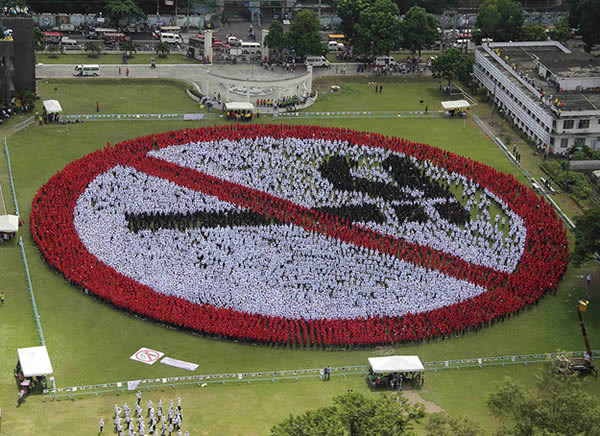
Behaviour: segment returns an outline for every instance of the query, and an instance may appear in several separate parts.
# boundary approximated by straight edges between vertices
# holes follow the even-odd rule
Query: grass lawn
[[[41,54],[36,54],[36,62],[44,64],[122,64],[122,53],[108,54],[102,54],[95,58],[89,56],[85,54],[66,54],[53,55]],[[163,58],[159,57],[156,53],[138,53],[128,59],[128,64],[150,64],[153,57],[158,64],[171,64],[194,63],[198,63],[197,61],[176,53],[170,54]]]
[[[197,336],[184,331],[159,326],[136,318],[84,294],[49,269],[41,259],[28,231],[24,226],[21,233],[25,245],[43,328],[59,387],[158,377],[189,375],[186,371],[159,365],[147,366],[128,359],[141,345],[157,349],[172,357],[199,363],[197,374],[320,367],[327,365],[365,364],[368,356],[387,353],[418,354],[424,361],[550,351],[558,349],[581,349],[583,345],[574,308],[576,300],[589,294],[581,275],[592,269],[596,270],[595,283],[600,283],[598,267],[594,264],[578,270],[569,267],[556,296],[547,296],[535,307],[494,326],[469,335],[422,344],[347,351],[334,351],[243,344]],[[100,415],[109,416],[114,402],[124,400],[109,394],[98,397],[54,402],[32,396],[21,409],[15,409],[16,393],[12,371],[16,362],[16,347],[39,345],[19,249],[14,242],[0,246],[0,273],[3,278],[0,288],[6,293],[7,301],[0,311],[3,336],[0,342],[0,405],[3,415],[2,430],[8,434],[31,434],[33,428],[44,429],[44,434],[65,434],[62,425],[81,425],[81,435],[93,432]],[[334,395],[348,389],[367,390],[362,377],[323,384],[312,382],[222,386],[176,391],[198,407],[189,417],[190,429],[207,434],[264,434],[273,424],[292,411],[296,413],[326,403]],[[48,179],[68,163],[107,144],[160,131],[207,125],[201,122],[116,122],[112,123],[86,123],[70,126],[48,125],[32,127],[8,139],[21,214],[27,226],[33,195]],[[176,82],[111,81],[88,83],[64,81],[39,82],[42,98],[59,98],[66,112],[77,113],[94,112],[96,96],[82,100],[81,95],[101,95],[102,112],[190,112],[193,104]],[[525,181],[498,149],[472,123],[451,119],[344,119],[340,120],[302,120],[298,122],[366,130],[422,141],[473,158]],[[428,375],[423,395],[454,414],[463,410],[491,428],[494,424],[482,405],[486,395],[503,373],[515,374],[525,381],[532,379],[532,369],[512,366],[504,371],[497,369],[451,371]],[[376,110],[418,110],[422,98],[429,102],[430,110],[438,110],[440,98],[436,81],[414,81],[385,82],[383,95],[372,93],[370,85],[356,81],[344,82],[341,94],[324,96],[310,111],[327,111],[333,108]],[[591,341],[600,337],[600,311],[593,308],[585,314]],[[2,181],[6,180],[4,161],[0,167]],[[598,285],[591,292],[591,297],[598,296]],[[10,192],[2,183],[8,203]],[[164,399],[175,395],[169,391]]]
[[[96,113],[96,100],[100,105],[100,113],[108,114],[129,113],[195,113],[201,111],[197,104],[185,94],[185,89],[181,82],[175,81],[152,79],[102,79],[95,78],[86,80],[83,84],[69,79],[65,80],[38,80],[38,92],[46,99],[54,99],[59,100],[65,114],[87,114]]]

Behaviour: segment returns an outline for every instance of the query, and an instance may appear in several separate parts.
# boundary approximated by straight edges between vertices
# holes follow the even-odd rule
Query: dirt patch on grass
[[[418,403],[424,406],[427,413],[435,413],[444,412],[444,409],[435,403],[426,400],[421,397],[418,391],[411,390],[407,390],[402,392],[405,397],[412,403]]]

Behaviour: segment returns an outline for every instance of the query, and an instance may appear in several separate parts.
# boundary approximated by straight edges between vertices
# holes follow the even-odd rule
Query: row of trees
[[[545,435],[550,436],[595,435],[600,427],[600,398],[586,392],[577,375],[558,375],[549,364],[538,376],[534,389],[525,389],[507,376],[487,398],[487,409],[499,420],[501,428],[496,434],[519,436]],[[333,436],[358,435],[398,436],[412,433],[410,429],[424,417],[422,406],[409,403],[403,396],[397,394],[387,395],[383,394],[374,398],[355,393],[348,393],[334,398],[333,405],[309,411],[301,415],[290,416],[270,430],[272,436],[329,435]],[[453,417],[446,414],[433,414],[424,428],[428,436],[481,436],[486,434],[477,423],[464,416]]]

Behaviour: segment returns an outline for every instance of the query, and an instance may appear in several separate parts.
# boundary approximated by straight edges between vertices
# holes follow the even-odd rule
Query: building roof
[[[420,372],[424,372],[424,367],[418,356],[398,356],[373,357],[367,358],[374,373],[393,373]]]
[[[558,47],[553,45],[527,45],[519,46],[517,42],[506,46],[494,47],[493,50],[498,50],[500,54],[500,59],[504,61],[526,77],[540,91],[544,92],[545,96],[552,96],[558,98],[563,105],[560,109],[564,112],[575,111],[600,111],[600,93],[588,91],[559,91],[555,85],[539,77],[537,61],[541,63],[549,70],[559,78],[588,77],[600,77],[600,60],[583,53],[566,53]],[[527,90],[517,79],[511,76],[511,81],[524,90]],[[494,56],[488,56],[488,60],[497,61]],[[502,69],[504,69],[501,65],[497,65]]]

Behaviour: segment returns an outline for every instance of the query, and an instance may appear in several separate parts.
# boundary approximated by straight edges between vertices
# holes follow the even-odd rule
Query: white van
[[[160,41],[163,42],[174,44],[183,44],[183,40],[181,36],[179,34],[169,33],[162,33],[161,31],[160,36]]]
[[[240,48],[242,49],[242,54],[245,55],[261,55],[262,53],[261,47],[260,43],[256,42],[241,42]]]
[[[61,46],[66,50],[81,50],[81,47],[78,41],[71,39],[63,37],[61,41]]]
[[[72,24],[62,23],[59,26],[59,30],[62,32],[74,32],[75,30],[75,25]]]
[[[325,67],[329,68],[330,64],[326,57],[322,56],[307,56],[305,61],[305,65],[307,66],[320,67]]]
[[[243,41],[235,36],[228,36],[227,39],[227,43],[232,46],[240,46],[242,45]]]
[[[393,57],[389,56],[380,56],[375,58],[375,64],[378,66],[384,66],[389,65],[391,66],[396,65],[396,61]]]
[[[99,65],[75,65],[73,75],[76,76],[99,76],[100,74],[100,70]]]
[[[331,51],[341,51],[345,49],[345,47],[343,43],[335,41],[329,41],[328,44],[328,50]]]

